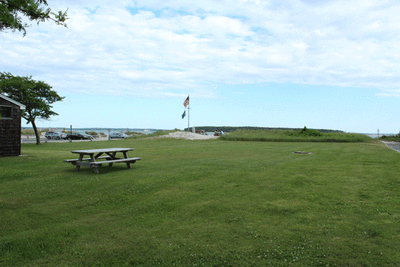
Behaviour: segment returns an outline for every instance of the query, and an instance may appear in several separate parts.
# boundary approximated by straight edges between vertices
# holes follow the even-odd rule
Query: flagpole
[[[188,107],[188,131],[189,133],[190,121],[190,102],[189,100]],[[190,95],[188,94],[189,99],[190,99]]]
[[[188,111],[188,131],[189,133],[190,123],[190,105],[189,107],[190,103],[190,99],[189,101],[190,95],[188,95],[188,96],[184,102],[183,104],[185,108],[184,113],[182,115],[182,120],[185,117],[186,113],[186,108]]]

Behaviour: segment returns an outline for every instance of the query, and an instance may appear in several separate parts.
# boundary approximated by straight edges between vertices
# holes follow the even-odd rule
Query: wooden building
[[[25,109],[25,106],[1,94],[0,95],[0,112],[1,116],[0,123],[0,157],[19,156],[21,153],[21,110]]]

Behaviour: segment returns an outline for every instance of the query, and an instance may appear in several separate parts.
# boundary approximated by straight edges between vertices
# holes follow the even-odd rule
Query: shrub
[[[320,136],[324,135],[319,131],[314,129],[307,129],[305,125],[304,127],[301,131],[300,129],[300,135],[307,136]]]
[[[131,131],[127,131],[124,133],[131,136],[136,135],[141,135],[142,133]]]
[[[86,131],[86,134],[91,135],[94,137],[97,137],[98,135],[98,133],[94,131],[88,132],[90,131]]]
[[[389,141],[400,142],[400,132],[399,134],[391,136],[388,136],[384,135],[380,137],[379,136],[379,140]]]
[[[286,134],[290,136],[303,137],[316,137],[323,136],[323,135],[320,131],[313,129],[307,129],[305,125],[304,128],[299,131],[295,131],[293,130],[289,131],[285,131],[285,135]]]

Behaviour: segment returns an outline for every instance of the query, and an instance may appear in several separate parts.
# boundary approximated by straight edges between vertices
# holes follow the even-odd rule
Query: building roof
[[[0,98],[2,98],[20,107],[20,109],[25,109],[25,105],[22,104],[3,95],[1,94],[0,93]]]

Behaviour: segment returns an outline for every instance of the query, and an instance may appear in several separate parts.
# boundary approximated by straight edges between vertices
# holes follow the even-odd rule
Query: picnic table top
[[[133,150],[133,148],[100,148],[102,149],[97,149],[79,150],[75,150],[71,151],[71,153],[84,154],[104,153],[122,152],[125,152]]]

